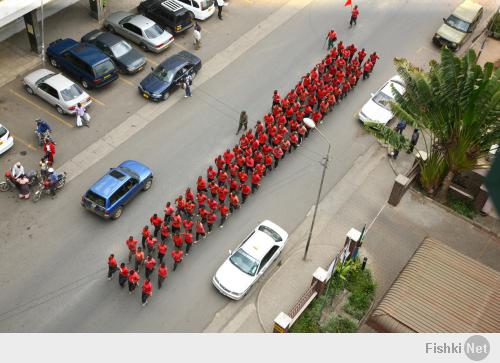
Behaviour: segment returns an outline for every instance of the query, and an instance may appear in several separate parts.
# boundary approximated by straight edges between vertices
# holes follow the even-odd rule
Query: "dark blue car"
[[[182,51],[170,57],[161,63],[156,68],[152,68],[152,72],[142,81],[138,87],[141,94],[147,99],[157,101],[166,100],[172,91],[180,85],[189,74],[193,79],[201,68],[201,59],[187,51]]]
[[[118,167],[110,169],[109,172],[96,182],[83,196],[81,203],[84,208],[106,218],[117,219],[122,215],[124,205],[134,198],[139,191],[145,191],[151,188],[153,177],[151,169],[141,163],[131,160],[122,162]]]
[[[80,82],[85,89],[101,87],[117,79],[118,77],[117,70],[112,60],[99,49],[92,45],[79,43],[73,39],[68,38],[64,39],[59,39],[49,44],[47,51],[47,56],[52,66],[58,68],[62,69],[76,80]]]

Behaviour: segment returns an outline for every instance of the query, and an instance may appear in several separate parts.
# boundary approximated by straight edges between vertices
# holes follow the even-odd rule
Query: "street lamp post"
[[[327,138],[316,126],[313,120],[309,119],[310,118],[306,118],[302,120],[308,127],[312,129],[316,129],[322,138],[327,142],[328,146],[328,150],[326,155],[323,159],[323,164],[322,162],[323,168],[322,175],[318,192],[312,220],[311,226],[308,237],[303,258],[304,262],[306,260],[314,226],[319,203],[325,176],[330,154],[331,147],[331,143]]]
[[[45,53],[44,34],[44,0],[41,0],[41,50],[42,66],[45,66]]]

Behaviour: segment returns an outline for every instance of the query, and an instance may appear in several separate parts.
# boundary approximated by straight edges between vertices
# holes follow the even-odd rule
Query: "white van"
[[[214,14],[215,10],[214,0],[174,0],[174,1],[188,10],[192,14],[195,19],[200,20],[204,20],[208,18]]]

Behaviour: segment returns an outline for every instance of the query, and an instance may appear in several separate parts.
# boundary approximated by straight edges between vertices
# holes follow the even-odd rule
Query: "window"
[[[174,72],[172,70],[168,70],[164,68],[160,65],[154,69],[153,74],[154,75],[158,78],[164,81],[169,83],[173,80],[174,76]]]
[[[249,255],[242,249],[238,249],[229,259],[231,263],[243,272],[251,276],[253,276],[257,273],[258,263],[254,258]]]
[[[69,87],[61,91],[61,95],[64,100],[66,101],[70,101],[80,96],[83,92],[79,86],[75,84],[74,84]]]
[[[57,90],[56,90],[52,87],[49,85],[45,83],[43,83],[39,85],[39,88],[45,92],[49,95],[57,99],[59,99],[59,96]]]
[[[276,232],[272,229],[264,225],[262,225],[258,227],[258,230],[266,234],[270,237],[276,242],[281,242],[282,240],[281,236]]]
[[[150,27],[145,30],[145,33],[148,38],[153,39],[158,37],[162,35],[164,31],[162,28],[155,23]]]
[[[123,180],[127,177],[125,175],[120,172],[116,170],[113,170],[108,174],[114,178],[119,180]]]
[[[467,32],[469,29],[470,24],[468,22],[464,21],[453,15],[450,15],[446,20],[446,24],[447,24],[451,27],[463,32]]]
[[[127,42],[123,41],[122,41],[112,45],[110,49],[113,55],[117,58],[121,57],[131,51],[132,48],[131,47]]]
[[[52,73],[50,74],[49,74],[43,77],[36,81],[36,85],[38,86],[39,84],[44,82],[48,79],[54,76],[56,74]]]
[[[99,78],[110,72],[114,70],[114,65],[111,60],[108,59],[94,66],[94,73],[96,78]]]
[[[0,138],[2,138],[8,133],[7,129],[1,126],[0,127]]]
[[[105,199],[102,197],[91,191],[88,191],[85,197],[92,202],[99,206],[104,207],[105,207]]]
[[[125,184],[124,186],[127,191],[127,192],[133,188],[138,182],[139,181],[133,178],[130,178]]]
[[[274,245],[264,257],[261,262],[259,269],[259,272],[263,269],[272,258],[276,252],[278,248],[278,246]]]
[[[114,205],[117,201],[118,201],[127,193],[129,189],[128,190],[127,184],[123,184],[118,190],[116,190],[110,198],[110,206]]]
[[[191,0],[178,0],[181,2],[188,5],[191,5]]]
[[[123,24],[123,26],[125,29],[130,31],[134,33],[139,36],[143,36],[142,35],[141,29],[136,26],[130,23],[127,23]]]

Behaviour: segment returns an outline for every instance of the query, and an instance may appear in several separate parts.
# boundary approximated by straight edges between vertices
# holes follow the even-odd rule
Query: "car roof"
[[[189,64],[189,62],[184,58],[176,54],[168,58],[161,63],[162,67],[168,69],[175,69],[183,67],[185,65]]]
[[[241,249],[254,258],[260,262],[265,255],[270,249],[270,248],[276,244],[274,240],[269,236],[265,233],[258,230],[254,230],[253,234],[251,236],[241,247]]]
[[[75,83],[73,82],[61,74],[56,74],[46,80],[45,79],[45,83],[59,91],[66,89],[70,87]]]
[[[92,66],[110,58],[107,56],[94,46],[87,44],[81,43],[71,49],[70,52],[88,64]]]
[[[452,15],[454,15],[459,18],[468,22],[472,22],[477,14],[482,8],[482,6],[481,5],[469,0],[467,0],[462,3],[453,11]]]
[[[89,190],[100,196],[104,198],[108,198],[130,178],[130,176],[117,168],[112,168],[102,177],[95,183],[91,186]],[[117,179],[117,173],[118,173],[124,176]]]
[[[133,160],[126,160],[119,165],[118,168],[124,167],[129,169],[133,172],[137,174],[142,178],[144,178],[152,174],[152,170],[150,168],[143,164],[137,161]]]
[[[162,7],[167,9],[177,14],[178,13],[185,13],[186,11],[186,9],[175,1],[171,0],[164,0],[166,1],[161,1],[161,3]]]
[[[114,34],[113,34],[109,32],[101,32],[96,38],[99,42],[105,45],[111,46],[120,42],[124,40],[123,39]]]
[[[138,14],[133,16],[127,21],[130,23],[144,30],[145,29],[149,28],[155,24],[156,23],[152,20],[142,15]]]

